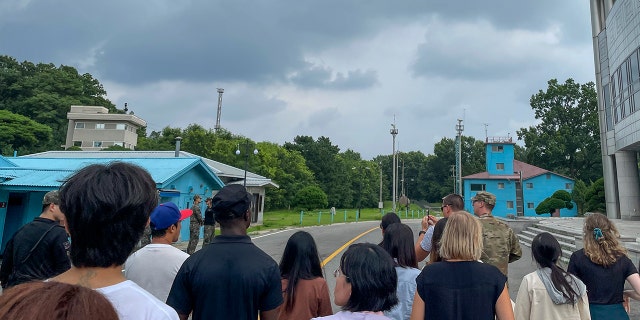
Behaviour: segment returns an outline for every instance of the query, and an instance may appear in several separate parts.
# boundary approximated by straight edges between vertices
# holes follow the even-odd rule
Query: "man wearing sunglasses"
[[[434,227],[438,220],[439,219],[431,215],[423,217],[421,224],[422,229],[419,233],[418,239],[415,245],[415,249],[417,261],[419,262],[425,259],[429,254],[431,250],[431,240],[433,235]],[[442,199],[442,204],[441,209],[444,217],[449,217],[454,212],[460,211],[464,210],[464,200],[459,194],[449,194]]]

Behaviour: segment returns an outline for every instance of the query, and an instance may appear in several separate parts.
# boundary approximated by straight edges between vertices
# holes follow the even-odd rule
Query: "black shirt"
[[[495,305],[506,284],[507,278],[494,266],[475,261],[447,262],[443,261],[427,265],[416,279],[417,286],[416,290],[425,303],[425,319],[495,319]]]
[[[69,269],[71,265],[67,253],[69,246],[68,237],[64,227],[60,226],[58,222],[46,218],[36,217],[33,221],[20,228],[8,242],[3,255],[3,262],[0,271],[0,280],[5,288],[33,280],[44,280],[55,276]],[[35,245],[42,238],[41,243]]]
[[[206,211],[205,209],[204,225],[214,225],[215,223],[215,219],[214,221],[215,216],[212,208],[207,207]]]
[[[598,304],[618,304],[623,302],[623,295],[624,285],[627,277],[638,272],[630,259],[625,255],[621,256],[613,265],[606,267],[596,264],[589,259],[584,252],[584,249],[580,249],[571,255],[567,271],[573,274],[586,284],[589,303]]]
[[[176,276],[167,300],[167,304],[173,307],[180,314],[187,315],[193,310],[192,320],[206,319],[253,320],[258,319],[258,312],[272,310],[276,308],[283,302],[279,269],[277,263],[269,256],[253,244],[248,236],[221,236],[214,237],[212,243],[197,251],[185,261]]]

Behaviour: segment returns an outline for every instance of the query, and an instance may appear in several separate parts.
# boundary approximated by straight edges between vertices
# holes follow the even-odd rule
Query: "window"
[[[126,125],[124,124],[119,124],[121,123],[117,124],[116,123],[116,128],[114,129],[119,130],[126,130]]]
[[[82,141],[73,141],[73,146],[80,147],[82,146]]]
[[[492,152],[503,152],[504,148],[504,146],[500,145],[492,145]]]
[[[512,201],[506,201],[507,210],[508,209],[513,209],[514,207],[514,202]]]
[[[499,170],[504,170],[504,163],[496,163],[496,169]]]
[[[572,184],[570,183],[566,183],[565,185],[565,189],[572,189]]]
[[[471,191],[485,191],[486,189],[486,185],[484,184],[471,184],[470,187]]]
[[[111,130],[116,129],[116,124],[112,123],[106,123],[105,125],[105,129],[107,129]]]
[[[504,183],[498,183],[497,185],[498,189],[504,189]]]
[[[547,180],[551,179],[551,174],[549,173],[546,174],[546,178]]]
[[[85,123],[83,122],[79,122],[75,123],[75,128],[78,129],[84,129],[85,127]]]
[[[532,202],[528,202],[527,204],[527,208],[530,209],[534,209],[534,203]]]
[[[102,141],[93,141],[93,147],[102,147]]]
[[[533,189],[533,183],[526,183],[526,188],[529,189]]]
[[[105,129],[105,124],[103,123],[97,123],[95,128],[98,129]]]

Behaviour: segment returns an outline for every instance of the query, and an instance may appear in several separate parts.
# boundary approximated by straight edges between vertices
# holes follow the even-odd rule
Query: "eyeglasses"
[[[450,206],[450,204],[446,204],[446,205],[441,206],[441,210],[444,210],[445,207]]]
[[[334,277],[337,278],[341,275],[348,279],[350,278],[344,274],[340,269],[339,267],[338,269],[336,269],[333,273]]]

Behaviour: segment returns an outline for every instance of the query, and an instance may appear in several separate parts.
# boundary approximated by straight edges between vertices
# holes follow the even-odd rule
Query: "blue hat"
[[[187,209],[179,210],[176,204],[172,202],[167,202],[161,204],[157,206],[151,214],[150,219],[150,225],[153,230],[163,230],[168,228],[172,225],[189,217],[193,213],[191,209]]]

